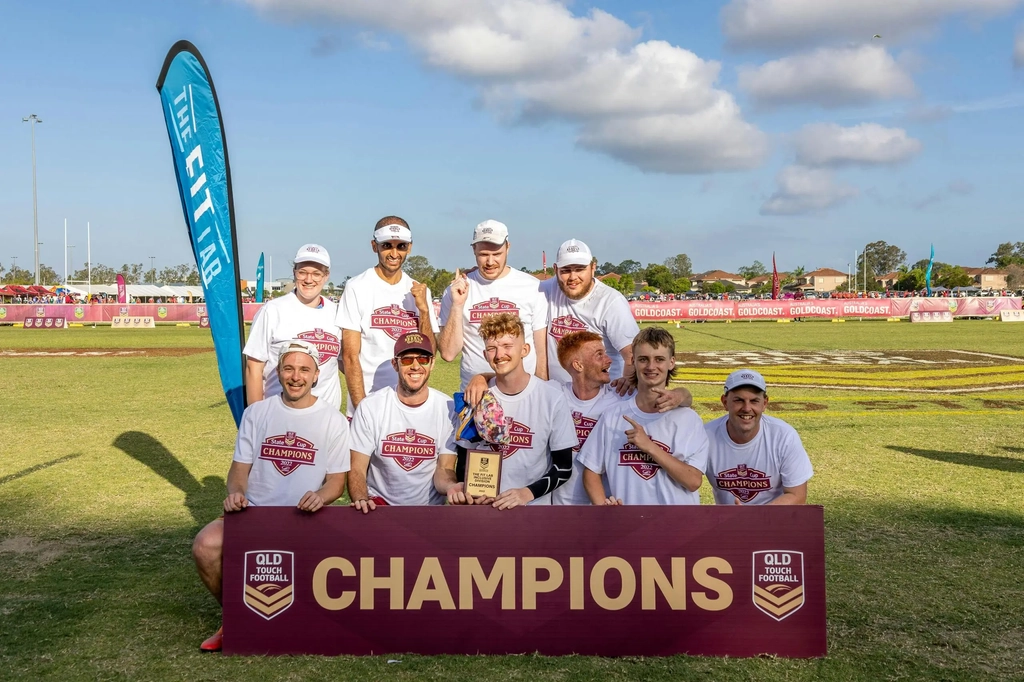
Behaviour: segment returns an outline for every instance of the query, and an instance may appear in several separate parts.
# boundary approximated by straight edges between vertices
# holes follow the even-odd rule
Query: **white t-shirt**
[[[439,455],[454,454],[453,399],[431,388],[427,402],[414,408],[401,403],[394,388],[386,387],[367,396],[357,407],[351,425],[351,450],[371,456],[366,478],[370,497],[381,497],[391,506],[443,504],[446,499],[435,490],[433,479]]]
[[[530,346],[530,351],[523,361],[524,369],[531,374],[535,372],[537,359],[532,336],[534,331],[546,329],[547,323],[547,302],[540,290],[538,278],[511,268],[506,275],[494,281],[483,279],[477,270],[466,275],[468,283],[468,295],[463,310],[463,345],[460,373],[461,388],[465,388],[469,380],[475,375],[492,371],[484,357],[484,342],[479,333],[480,324],[486,317],[499,313],[509,312],[518,316],[523,323],[527,336],[526,341]],[[450,286],[443,295],[439,322],[443,326],[447,323],[452,307]]]
[[[243,353],[254,360],[264,362],[264,398],[280,395],[282,390],[277,374],[277,365],[280,352],[291,339],[303,339],[316,346],[320,354],[319,377],[317,385],[312,389],[312,393],[333,406],[337,411],[341,405],[341,391],[339,375],[339,358],[341,351],[341,331],[335,322],[337,311],[336,304],[321,295],[321,307],[315,308],[304,305],[293,292],[269,301],[260,308],[255,317]]]
[[[327,474],[347,472],[350,467],[349,427],[347,421],[335,407],[320,398],[309,408],[298,409],[287,406],[279,396],[254,403],[245,410],[241,421],[233,459],[237,462],[251,464],[246,497],[255,506],[296,506],[306,492],[319,490]]]
[[[392,286],[381,278],[373,267],[348,280],[338,306],[337,324],[341,329],[359,332],[361,336],[359,360],[362,373],[364,390],[367,394],[385,387],[397,385],[397,374],[391,364],[396,340],[405,332],[419,328],[419,314],[411,291],[413,279],[403,272],[400,281]],[[432,306],[428,306],[432,330],[436,334],[439,329]],[[353,413],[353,407],[349,399],[346,412],[350,417]]]
[[[706,424],[705,428],[710,444],[706,474],[714,493],[716,504],[735,504],[736,498],[744,504],[758,505],[767,504],[783,494],[783,487],[795,487],[807,482],[813,475],[813,469],[808,455],[796,430],[783,420],[762,414],[758,434],[747,444],[737,444],[728,435],[726,426],[728,414]]]
[[[531,375],[527,387],[515,396],[506,395],[494,385],[494,379],[490,383],[490,390],[501,406],[506,420],[511,422],[511,442],[494,449],[500,449],[502,453],[501,491],[528,486],[542,478],[552,466],[551,451],[576,447],[578,442],[569,407],[558,386]],[[533,500],[529,504],[551,504],[552,493]],[[471,449],[479,449],[487,445],[461,442],[461,446]]]
[[[594,398],[584,401],[575,397],[571,382],[559,384],[570,408],[578,441],[578,445],[573,448],[573,471],[570,480],[552,493],[552,503],[558,505],[587,505],[592,504],[583,486],[583,466],[579,459],[579,452],[603,413],[609,408],[622,402],[629,397],[621,397],[608,385],[603,386]]]
[[[650,457],[628,442],[624,432],[631,428],[624,415],[641,425],[654,442],[671,455],[702,472],[707,469],[708,441],[700,417],[690,408],[675,409],[665,413],[646,413],[637,408],[635,397],[606,409],[581,451],[579,459],[586,468],[603,475],[606,486],[612,496],[619,498],[628,505],[701,504],[698,491],[690,492],[662,470]]]
[[[590,292],[580,300],[569,299],[559,287],[557,278],[552,278],[541,283],[541,290],[545,295],[548,307],[548,328],[547,339],[549,380],[561,382],[570,381],[572,377],[558,364],[557,345],[560,339],[570,332],[588,330],[599,334],[603,337],[606,352],[612,360],[610,371],[612,381],[622,376],[625,364],[619,349],[629,346],[640,330],[626,299],[622,294],[596,279]]]

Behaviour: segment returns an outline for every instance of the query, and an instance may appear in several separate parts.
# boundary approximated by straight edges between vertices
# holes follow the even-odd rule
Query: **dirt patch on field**
[[[676,354],[677,366],[717,367],[776,366],[787,365],[852,366],[866,369],[875,368],[884,371],[893,366],[941,367],[993,366],[1020,363],[1024,364],[1024,358],[967,351],[941,350],[874,351],[862,350],[836,351],[795,351],[746,350],[742,351],[717,351],[681,352]]]
[[[52,350],[30,349],[7,349],[0,351],[0,358],[5,357],[181,357],[214,351],[210,348],[188,348],[174,347],[172,348],[144,348],[122,349],[83,348]]]
[[[16,537],[7,538],[0,543],[0,553],[12,553],[18,555],[29,555],[36,564],[46,564],[59,557],[65,550],[57,542],[39,541],[29,537]]]
[[[677,379],[685,383],[721,383],[729,372],[741,367],[757,367],[770,385],[815,388],[832,388],[869,391],[908,391],[954,393],[1024,388],[1024,358],[980,352],[952,350],[867,351],[795,351],[746,350],[738,351],[677,352]]]

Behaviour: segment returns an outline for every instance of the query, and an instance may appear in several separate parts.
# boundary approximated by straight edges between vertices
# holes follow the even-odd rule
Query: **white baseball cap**
[[[767,388],[766,383],[762,375],[756,371],[751,369],[741,369],[733,372],[727,377],[724,386],[724,392],[727,393],[732,390],[740,387],[747,386],[753,387],[766,392]]]
[[[471,245],[484,242],[502,246],[507,240],[508,236],[508,229],[505,224],[495,220],[485,220],[477,225],[474,230]]]
[[[294,264],[306,262],[311,262],[319,264],[330,270],[330,258],[326,249],[320,245],[314,244],[306,244],[299,249],[295,257]]]
[[[309,342],[301,339],[291,339],[281,343],[281,351],[278,358],[278,367],[282,364],[286,355],[296,352],[304,353],[310,356],[319,367],[320,363],[320,355],[316,346]]]
[[[589,248],[584,242],[574,239],[570,239],[562,244],[558,250],[555,265],[556,269],[572,265],[590,265],[593,261],[593,257]]]

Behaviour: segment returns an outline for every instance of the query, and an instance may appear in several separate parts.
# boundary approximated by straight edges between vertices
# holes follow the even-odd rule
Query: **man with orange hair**
[[[498,509],[508,509],[528,504],[551,504],[551,493],[568,480],[572,470],[572,448],[578,443],[568,404],[557,385],[549,383],[527,372],[522,361],[530,352],[523,323],[515,314],[502,313],[485,318],[479,330],[484,343],[484,356],[495,376],[489,381],[489,390],[502,408],[507,429],[506,442],[490,446],[502,452],[501,491],[495,500],[466,498],[448,501],[471,503],[490,503]],[[458,471],[464,473],[468,443],[461,443],[458,448]]]

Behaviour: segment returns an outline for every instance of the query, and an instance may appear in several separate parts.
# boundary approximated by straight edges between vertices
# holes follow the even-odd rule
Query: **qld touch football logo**
[[[619,466],[624,466],[632,468],[635,473],[645,480],[650,480],[659,472],[661,467],[647,454],[642,451],[635,445],[627,443],[620,447],[620,459]],[[652,439],[651,441],[667,453],[671,454],[670,448],[663,443]]]
[[[564,315],[551,320],[549,333],[556,341],[560,341],[563,337],[569,333],[579,331],[583,331],[588,329],[587,325],[582,321],[570,315]]]
[[[473,324],[480,324],[488,317],[501,313],[511,313],[519,318],[519,308],[512,302],[503,300],[496,297],[493,297],[486,301],[483,301],[472,306],[469,311],[469,321]]]
[[[334,358],[338,357],[341,349],[341,345],[337,336],[318,328],[311,331],[303,332],[297,335],[297,338],[312,343],[317,349],[320,355],[321,365]]]
[[[310,441],[296,436],[295,432],[288,432],[284,435],[270,436],[261,444],[259,458],[271,461],[276,469],[284,476],[288,475],[301,465],[311,465],[315,464],[316,449]]]
[[[434,439],[418,433],[413,429],[407,429],[406,431],[387,435],[381,443],[379,451],[381,456],[392,458],[404,471],[412,471],[425,462],[432,461],[436,458],[436,444]]]
[[[746,503],[754,499],[761,492],[771,490],[771,480],[765,473],[748,467],[743,463],[734,468],[719,472],[715,477],[715,484],[719,490],[727,491],[731,493],[742,502]]]
[[[804,603],[804,586],[803,553],[789,550],[768,550],[753,552],[752,600],[755,606],[761,611],[777,621],[781,621],[801,608]]]
[[[376,309],[371,313],[370,322],[370,328],[382,330],[395,341],[406,332],[417,329],[419,325],[419,317],[415,314],[396,304]]]
[[[294,601],[293,585],[294,581],[294,552],[275,550],[260,550],[245,552],[243,602],[248,608],[264,619],[269,620],[284,612]]]

